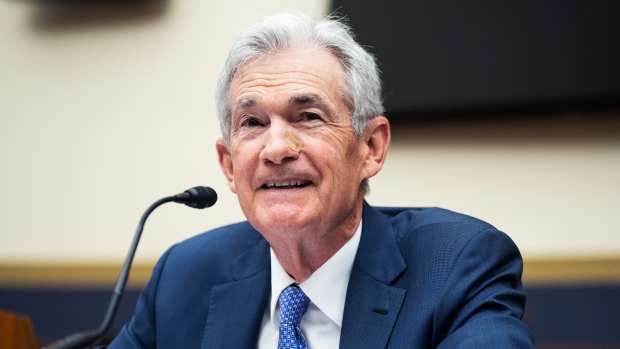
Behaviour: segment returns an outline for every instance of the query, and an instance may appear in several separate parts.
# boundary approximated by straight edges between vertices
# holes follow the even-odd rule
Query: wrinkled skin
[[[389,124],[383,116],[375,117],[361,137],[355,135],[351,124],[350,113],[342,98],[343,70],[338,60],[324,49],[311,46],[295,46],[289,49],[262,57],[243,66],[234,77],[229,90],[229,102],[232,112],[232,129],[229,143],[219,139],[216,145],[221,167],[248,220],[269,242],[285,270],[298,281],[302,281],[334,254],[352,235],[360,221],[364,193],[359,189],[362,179],[373,177],[381,168],[389,145]],[[285,187],[273,187],[274,183]]]

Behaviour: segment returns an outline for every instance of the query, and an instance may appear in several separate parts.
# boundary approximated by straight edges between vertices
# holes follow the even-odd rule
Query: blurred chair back
[[[13,313],[6,311],[0,309],[0,349],[36,349],[38,346],[31,319],[27,316]]]

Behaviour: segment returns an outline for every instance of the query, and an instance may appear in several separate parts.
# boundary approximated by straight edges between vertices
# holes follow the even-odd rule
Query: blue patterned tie
[[[280,308],[280,321],[278,345],[278,349],[307,349],[307,344],[301,331],[300,324],[301,318],[308,308],[309,303],[309,299],[297,285],[292,284],[283,290],[280,295],[278,301]]]

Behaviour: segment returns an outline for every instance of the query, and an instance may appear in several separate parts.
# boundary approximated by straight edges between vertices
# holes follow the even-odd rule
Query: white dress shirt
[[[361,221],[353,236],[328,260],[303,282],[299,286],[311,301],[306,312],[302,317],[300,326],[308,345],[308,349],[335,349],[339,347],[340,338],[347,288],[353,264],[360,240],[362,225]],[[271,271],[271,293],[269,307],[265,311],[261,325],[257,349],[277,349],[279,330],[279,311],[278,298],[282,290],[295,282],[282,267],[272,249],[270,249]]]

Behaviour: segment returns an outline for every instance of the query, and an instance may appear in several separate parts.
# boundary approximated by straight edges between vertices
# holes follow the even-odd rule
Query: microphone
[[[193,208],[201,209],[209,207],[213,205],[217,200],[217,193],[213,189],[209,187],[198,186],[189,189],[181,193],[174,196],[175,199],[174,202],[181,203]]]
[[[157,208],[166,203],[171,202],[182,203],[193,208],[202,209],[212,206],[217,200],[217,193],[210,187],[197,186],[189,189],[179,194],[162,198],[156,201],[147,208],[141,217],[137,227],[129,250],[118,278],[111,298],[103,320],[98,328],[75,333],[42,348],[43,349],[72,349],[85,348],[90,345],[94,344],[102,338],[110,328],[124,291],[129,275],[130,270],[145,223],[150,214]]]

